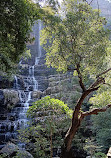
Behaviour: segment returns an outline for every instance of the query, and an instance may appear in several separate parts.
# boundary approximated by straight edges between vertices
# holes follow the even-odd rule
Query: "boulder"
[[[43,92],[39,91],[33,91],[32,96],[34,98],[40,99],[43,95]]]
[[[19,147],[18,146],[14,144],[9,142],[10,143],[6,143],[8,144],[0,150],[0,155],[7,155],[5,156],[7,157],[4,156],[4,158],[8,157],[8,158],[12,158],[13,156],[17,156],[23,158],[33,158],[33,157],[30,153],[25,150],[19,149]]]
[[[24,150],[20,150],[17,152],[17,156],[23,158],[34,158],[30,153]]]
[[[5,97],[4,102],[4,104],[8,106],[6,107],[10,107],[10,108],[15,106],[19,101],[19,96],[17,91],[8,89],[3,89],[4,99]]]
[[[19,150],[18,146],[14,145],[16,144],[11,143],[7,143],[7,145],[0,150],[0,154],[4,154],[8,156],[9,157],[16,155],[17,151]]]
[[[48,87],[44,92],[44,94],[49,95],[51,95],[51,87]]]

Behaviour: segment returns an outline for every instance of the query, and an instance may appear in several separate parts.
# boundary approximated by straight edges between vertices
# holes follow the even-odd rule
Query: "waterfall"
[[[38,46],[38,55],[35,59],[35,65],[38,65],[39,60],[41,56],[41,52],[40,39],[40,32],[42,28],[41,20],[38,20],[39,28],[38,27],[39,31],[39,35]]]
[[[34,67],[35,65],[31,66],[29,66],[29,81],[32,82],[33,88],[33,90],[37,90],[38,88],[38,83],[36,79],[35,80],[34,71]],[[29,88],[29,87],[28,86],[28,88]]]
[[[36,52],[35,60],[33,65],[29,64],[28,65],[28,72],[27,77],[25,73],[22,77],[24,85],[24,88],[21,84],[21,78],[18,76],[14,76],[14,88],[17,92],[18,91],[19,98],[19,102],[17,106],[13,110],[12,109],[10,113],[6,114],[7,115],[5,120],[0,121],[0,148],[2,148],[4,144],[12,139],[16,139],[17,135],[17,130],[21,128],[19,127],[26,127],[28,119],[27,118],[26,113],[30,105],[33,100],[32,99],[32,92],[38,90],[38,82],[35,77],[34,73],[35,69],[35,66],[39,65],[39,61],[41,56],[40,36],[41,25],[41,21],[39,19],[38,24],[38,30],[35,29],[34,31],[38,31],[34,33],[36,34],[37,33],[39,34],[35,37],[38,38],[35,43],[35,44],[39,46],[37,47]],[[23,148],[24,146],[25,145],[20,143],[19,146]],[[20,62],[20,65],[22,65],[22,59]]]

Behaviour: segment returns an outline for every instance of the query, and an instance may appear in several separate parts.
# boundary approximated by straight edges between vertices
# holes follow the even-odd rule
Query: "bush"
[[[63,143],[63,138],[64,132],[66,132],[69,126],[70,121],[68,120],[70,119],[72,114],[72,110],[70,110],[68,106],[61,101],[57,99],[51,98],[48,96],[43,98],[42,99],[35,102],[32,107],[29,108],[28,113],[28,117],[32,119],[31,120],[28,127],[25,129],[20,131],[20,139],[26,143],[27,148],[34,156],[44,158],[52,157],[53,153],[54,153],[53,150],[59,148]]]

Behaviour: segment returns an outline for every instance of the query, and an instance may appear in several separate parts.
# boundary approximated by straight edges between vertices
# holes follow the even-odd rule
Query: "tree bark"
[[[111,107],[111,104],[108,105],[104,107],[100,108],[96,108],[86,112],[81,112],[81,107],[83,102],[86,97],[87,96],[92,92],[93,92],[99,89],[100,86],[98,85],[103,84],[105,83],[105,79],[103,77],[99,77],[102,75],[106,73],[111,70],[111,68],[105,71],[98,75],[97,74],[97,78],[95,82],[87,89],[86,88],[83,82],[82,75],[80,71],[80,64],[77,64],[77,66],[76,70],[78,74],[79,84],[83,92],[80,98],[77,103],[73,112],[73,115],[71,125],[67,133],[66,134],[64,141],[64,143],[61,149],[61,157],[59,158],[74,158],[74,155],[72,155],[71,147],[72,141],[81,123],[85,116],[92,115],[92,114],[96,114],[96,116],[99,112],[103,112],[105,111],[109,108]]]
[[[71,146],[72,141],[80,125],[80,120],[78,119],[76,120],[74,120],[74,122],[70,127],[65,137],[64,141],[64,145],[62,146],[61,157],[62,158],[71,158],[75,157],[72,155]]]
[[[71,144],[74,137],[81,123],[81,120],[82,122],[80,115],[81,117],[80,108],[81,110],[81,106],[83,102],[86,97],[90,92],[91,91],[85,91],[82,95],[80,99],[78,101],[76,105],[73,113],[72,122],[70,127],[65,137],[63,147],[62,145],[61,158],[71,158]]]
[[[108,105],[102,108],[96,108],[90,111],[85,112],[81,112],[81,107],[83,102],[87,95],[93,91],[97,90],[100,87],[92,88],[91,86],[91,89],[86,90],[82,95],[80,99],[78,101],[75,107],[73,114],[71,125],[67,133],[66,134],[64,141],[64,143],[61,149],[61,157],[59,158],[74,158],[74,155],[72,155],[71,147],[72,141],[77,131],[80,126],[81,123],[85,116],[92,115],[92,114],[96,114],[96,116],[99,112],[103,112],[105,111],[109,108],[111,107],[111,104]]]

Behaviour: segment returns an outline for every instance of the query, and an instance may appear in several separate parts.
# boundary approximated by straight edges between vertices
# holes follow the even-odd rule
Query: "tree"
[[[72,110],[70,110],[68,106],[61,101],[57,99],[51,98],[48,96],[38,100],[29,108],[28,113],[29,118],[31,118],[31,121],[29,122],[29,126],[23,130],[22,128],[20,131],[20,137],[23,142],[26,142],[27,149],[35,156],[33,157],[50,158],[48,157],[52,158],[53,156],[53,151],[54,147],[55,149],[62,145],[62,136],[63,132],[65,132],[68,126],[70,118],[71,118],[72,114]],[[65,129],[64,127],[65,125]]]
[[[8,73],[12,73],[13,70],[16,69],[16,64],[18,64],[22,56],[27,56],[26,47],[27,42],[32,40],[30,37],[31,28],[35,21],[36,20],[40,18],[40,6],[39,8],[38,4],[35,4],[30,0],[1,0],[0,3],[0,22],[1,20],[0,29],[0,71]]]
[[[86,2],[81,0],[65,0],[61,10],[55,16],[54,12],[47,10],[47,15],[50,11],[50,16],[47,16],[44,20],[45,26],[42,32],[41,39],[41,44],[43,44],[46,51],[47,52],[46,57],[46,64],[55,68],[59,71],[63,71],[65,72],[69,71],[73,71],[75,76],[77,74],[82,93],[82,94],[75,106],[73,113],[71,124],[64,139],[64,143],[62,149],[61,158],[67,158],[71,157],[71,144],[74,137],[84,117],[106,111],[107,109],[111,107],[111,104],[109,104],[100,108],[100,107],[95,108],[88,111],[82,111],[82,106],[84,101],[88,95],[96,91],[106,82],[105,75],[108,74],[111,69],[106,59],[110,60],[110,56],[109,54],[110,50],[109,31],[102,26],[106,24],[105,18],[101,17],[98,10],[93,10],[90,5]],[[89,81],[91,79],[91,83],[88,87],[86,80],[86,77]],[[92,81],[93,77],[93,83]]]

